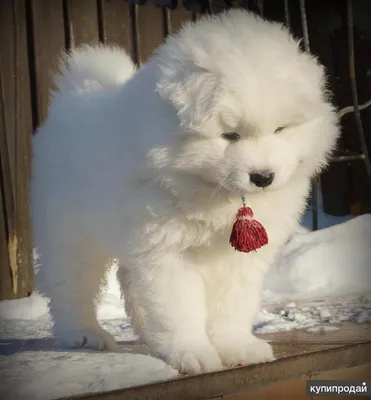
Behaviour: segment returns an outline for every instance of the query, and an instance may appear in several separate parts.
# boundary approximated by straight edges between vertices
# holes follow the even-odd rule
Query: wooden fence
[[[35,128],[46,118],[50,84],[50,72],[55,70],[59,53],[63,50],[86,43],[106,43],[119,45],[126,49],[140,65],[162,41],[167,34],[175,32],[183,21],[198,19],[197,8],[193,8],[198,0],[188,1],[188,11],[181,3],[175,8],[158,7],[152,3],[130,4],[123,0],[0,0],[0,166],[0,299],[25,297],[31,293],[33,286],[32,243],[28,213],[28,185],[31,159],[30,138]],[[306,15],[311,48],[327,67],[337,103],[341,108],[352,104],[351,82],[349,77],[346,14],[346,0],[307,0]],[[326,210],[335,214],[370,211],[369,192],[361,189],[367,180],[363,164],[335,163],[322,178],[322,188]],[[359,103],[371,98],[371,1],[354,0],[356,69]],[[294,33],[302,37],[303,28],[300,16],[300,0],[241,0],[232,4],[258,11],[272,19],[289,22]],[[359,152],[359,143],[354,118],[350,115],[344,118],[344,135],[341,143],[343,150]],[[370,131],[371,120],[369,111],[361,111],[365,131]],[[205,1],[204,8],[213,3]],[[168,1],[174,7],[174,1]],[[369,145],[371,140],[368,134]]]

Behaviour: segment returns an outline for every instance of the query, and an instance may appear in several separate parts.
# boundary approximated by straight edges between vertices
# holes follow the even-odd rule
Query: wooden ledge
[[[282,332],[261,336],[271,341],[275,348],[278,359],[274,362],[230,369],[208,374],[181,377],[176,379],[142,386],[133,387],[106,392],[88,394],[70,397],[69,400],[87,399],[91,400],[95,399],[114,400],[122,399],[129,400],[190,400],[215,398],[232,399],[250,399],[241,393],[251,393],[259,388],[272,385],[276,382],[285,381],[295,378],[309,379],[314,375],[324,371],[339,370],[350,367],[365,366],[371,363],[371,324],[345,324],[338,326],[339,330],[334,332],[318,333],[309,333],[301,330],[286,332]],[[370,371],[369,365],[366,370]]]

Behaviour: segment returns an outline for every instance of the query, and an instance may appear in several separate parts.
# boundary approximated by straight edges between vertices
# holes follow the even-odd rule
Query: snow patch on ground
[[[155,381],[162,381],[176,377],[178,372],[160,360],[139,354],[134,354],[79,352],[64,352],[52,351],[34,351],[20,352],[10,357],[2,357],[0,369],[3,384],[0,389],[0,397],[5,400],[25,399],[30,400],[36,400],[56,398],[87,392],[93,392],[118,389],[127,386],[141,385]]]
[[[304,233],[298,233],[284,248],[267,277],[264,296],[273,299],[284,295],[305,294],[336,294],[346,292],[368,292],[371,287],[371,268],[370,263],[371,249],[369,244],[371,235],[371,215],[367,214],[337,225],[314,232]]]

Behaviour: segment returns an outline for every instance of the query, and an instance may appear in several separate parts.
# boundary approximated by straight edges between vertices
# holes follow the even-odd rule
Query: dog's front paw
[[[181,346],[173,348],[168,351],[162,353],[160,356],[166,362],[181,373],[184,374],[197,374],[217,371],[223,369],[223,364],[215,348],[210,343],[205,343],[205,345],[189,346]]]
[[[56,341],[57,345],[64,348],[79,349],[86,349],[104,351],[113,351],[117,350],[117,345],[115,340],[113,336],[106,331],[100,327],[97,327],[92,329],[78,329],[62,330],[64,331],[57,330],[55,333]]]
[[[247,337],[236,339],[231,338],[227,341],[219,342],[216,346],[222,361],[225,366],[250,365],[274,361],[275,359],[271,345],[264,340],[248,334]]]

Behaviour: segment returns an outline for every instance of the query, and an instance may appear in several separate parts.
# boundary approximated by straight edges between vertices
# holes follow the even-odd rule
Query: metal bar
[[[319,177],[315,176],[312,183],[311,198],[312,222],[312,230],[314,231],[318,229],[318,203],[319,181]],[[304,47],[305,51],[310,52],[310,47],[308,27],[307,21],[305,0],[299,0],[300,12],[302,26],[303,40]]]
[[[291,19],[290,15],[289,0],[284,0],[285,19],[285,22],[288,28],[291,29]]]
[[[352,155],[336,156],[332,157],[330,161],[333,162],[341,162],[358,161],[365,160],[365,155],[363,154],[354,154],[356,155]]]
[[[107,43],[106,42],[106,32],[105,11],[105,0],[97,0],[97,5],[98,25],[99,41],[103,44]]]
[[[171,12],[168,7],[162,7],[161,12],[162,10],[162,17],[163,31],[163,35],[165,39],[169,34],[173,33],[172,32],[171,21]]]
[[[30,87],[31,109],[33,132],[31,133],[36,134],[36,129],[40,122],[40,116],[39,114],[36,83],[37,82],[36,75],[36,59],[34,38],[35,22],[33,4],[32,0],[27,0],[25,4],[26,22],[26,28],[29,34],[27,34],[27,52],[28,66],[30,77],[29,81]],[[5,128],[3,132],[6,132]]]
[[[357,130],[361,147],[362,152],[364,155],[364,160],[368,179],[371,185],[371,165],[366,142],[361,118],[360,113],[360,108],[358,100],[357,86],[355,69],[354,48],[354,31],[353,8],[353,4],[352,0],[347,0],[347,11],[348,33],[349,59],[349,70],[351,85],[352,96],[354,108],[354,114],[356,121]]]
[[[259,12],[261,16],[264,16],[264,0],[257,0],[257,5],[259,9]]]
[[[320,177],[316,176],[313,178],[311,194],[311,200],[312,220],[312,230],[315,231],[318,229],[318,200],[319,178]]]
[[[63,14],[65,37],[65,46],[67,51],[74,47],[75,45],[73,30],[72,18],[71,11],[71,1],[73,0],[64,0],[63,3]]]
[[[355,111],[355,107],[353,106],[348,106],[339,110],[338,113],[339,118],[341,118],[346,115]],[[363,110],[371,106],[371,98],[370,100],[358,106],[359,111]]]
[[[138,22],[139,16],[139,7],[137,4],[134,4],[130,5],[130,22],[131,30],[132,52],[132,56],[135,62],[138,66],[141,66],[142,62],[139,47],[139,20]]]
[[[299,0],[302,28],[303,40],[305,51],[310,52],[310,47],[309,36],[307,19],[306,10],[305,0]]]
[[[208,0],[208,10],[209,14],[213,14],[214,13],[213,0]]]

